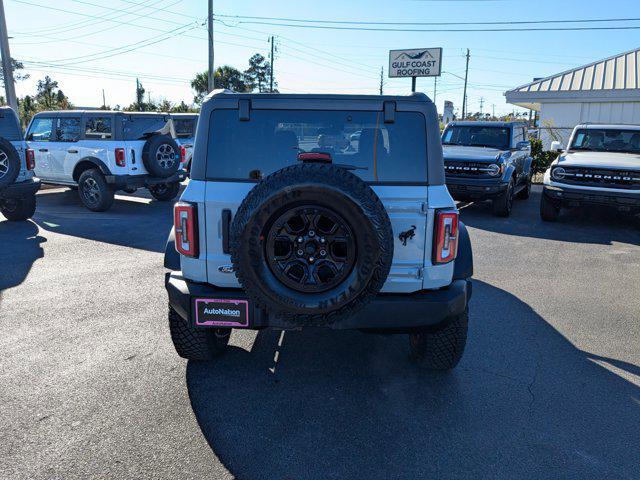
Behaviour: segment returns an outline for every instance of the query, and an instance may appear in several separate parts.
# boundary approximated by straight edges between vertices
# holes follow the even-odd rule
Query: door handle
[[[71,149],[66,152],[70,153],[78,153],[78,150],[72,149]]]
[[[44,148],[40,148],[39,151],[42,152],[48,152],[48,149]]]
[[[222,247],[223,253],[227,254],[231,253],[230,252],[229,231],[232,217],[231,210],[227,209],[222,209],[222,216],[221,221],[222,225]]]

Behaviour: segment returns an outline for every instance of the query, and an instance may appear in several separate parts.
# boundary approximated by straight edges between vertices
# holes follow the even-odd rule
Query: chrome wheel
[[[173,147],[169,144],[161,144],[156,153],[156,160],[159,165],[164,169],[171,169],[176,162],[176,153]]]
[[[0,178],[4,177],[9,171],[9,160],[7,154],[2,150],[0,150]]]

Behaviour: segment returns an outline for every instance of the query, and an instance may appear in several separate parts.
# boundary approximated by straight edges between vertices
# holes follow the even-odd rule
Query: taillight
[[[125,149],[123,148],[116,148],[115,151],[115,161],[117,166],[122,167],[126,166]]]
[[[181,163],[184,163],[186,160],[186,149],[184,146],[180,146],[180,159]]]
[[[458,212],[453,210],[436,211],[435,224],[435,232],[433,258],[433,264],[442,264],[450,262],[454,260],[457,254],[458,240]]]
[[[27,170],[34,170],[35,168],[35,151],[32,149],[26,149],[26,166]]]
[[[198,242],[197,217],[197,210],[195,205],[183,202],[178,202],[174,208],[175,249],[182,255],[193,257],[198,257]]]

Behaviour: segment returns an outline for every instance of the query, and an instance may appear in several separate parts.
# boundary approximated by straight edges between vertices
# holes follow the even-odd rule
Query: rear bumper
[[[154,185],[175,183],[184,181],[187,177],[187,172],[183,170],[180,170],[169,177],[164,178],[158,177],[154,177],[150,175],[105,175],[106,182],[118,190],[122,189],[146,187]]]
[[[0,199],[4,199],[23,198],[33,195],[40,189],[41,183],[39,179],[36,178],[28,180],[19,183],[15,183],[10,185],[3,189],[0,189]]]
[[[606,191],[588,190],[579,188],[554,186],[545,185],[543,189],[543,194],[556,203],[565,206],[600,205],[614,207],[624,211],[640,211],[640,195],[622,191],[618,192]]]
[[[410,294],[380,294],[354,315],[341,320],[328,327],[334,329],[364,329],[398,331],[411,330],[442,325],[450,318],[464,312],[471,297],[472,287],[470,280],[454,280],[449,287],[435,291],[423,291]],[[235,289],[221,289],[210,285],[191,282],[181,276],[181,272],[171,272],[166,274],[165,282],[170,304],[185,321],[195,325],[195,314],[194,303],[196,298],[248,300],[243,290]],[[249,300],[248,329],[272,328],[289,329],[294,327],[256,307]]]
[[[485,179],[463,178],[446,176],[446,184],[449,191],[453,198],[457,200],[475,200],[492,198],[498,196],[506,191],[508,186],[508,182],[503,182],[502,178],[494,179]]]

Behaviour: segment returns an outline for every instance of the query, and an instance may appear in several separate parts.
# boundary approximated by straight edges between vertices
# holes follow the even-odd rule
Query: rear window
[[[238,110],[214,110],[211,116],[208,147],[207,178],[215,179],[257,180],[281,168],[298,163],[298,154],[306,152],[321,152],[330,154],[334,164],[344,164],[359,167],[353,171],[365,181],[423,183],[427,181],[426,128],[424,115],[414,112],[396,112],[395,122],[384,124],[382,112],[365,111],[273,110],[251,110],[251,121],[239,121]]]
[[[110,117],[90,117],[86,119],[85,132],[85,139],[112,139],[112,123]]]
[[[10,112],[0,112],[0,137],[2,137],[9,141],[18,141],[22,140],[22,132],[15,118],[14,113]]]
[[[177,138],[190,138],[194,137],[196,124],[197,119],[193,118],[173,118],[173,122]]]
[[[130,115],[125,117],[123,125],[124,140],[145,140],[152,134],[160,131],[164,129],[167,123],[167,116]]]

